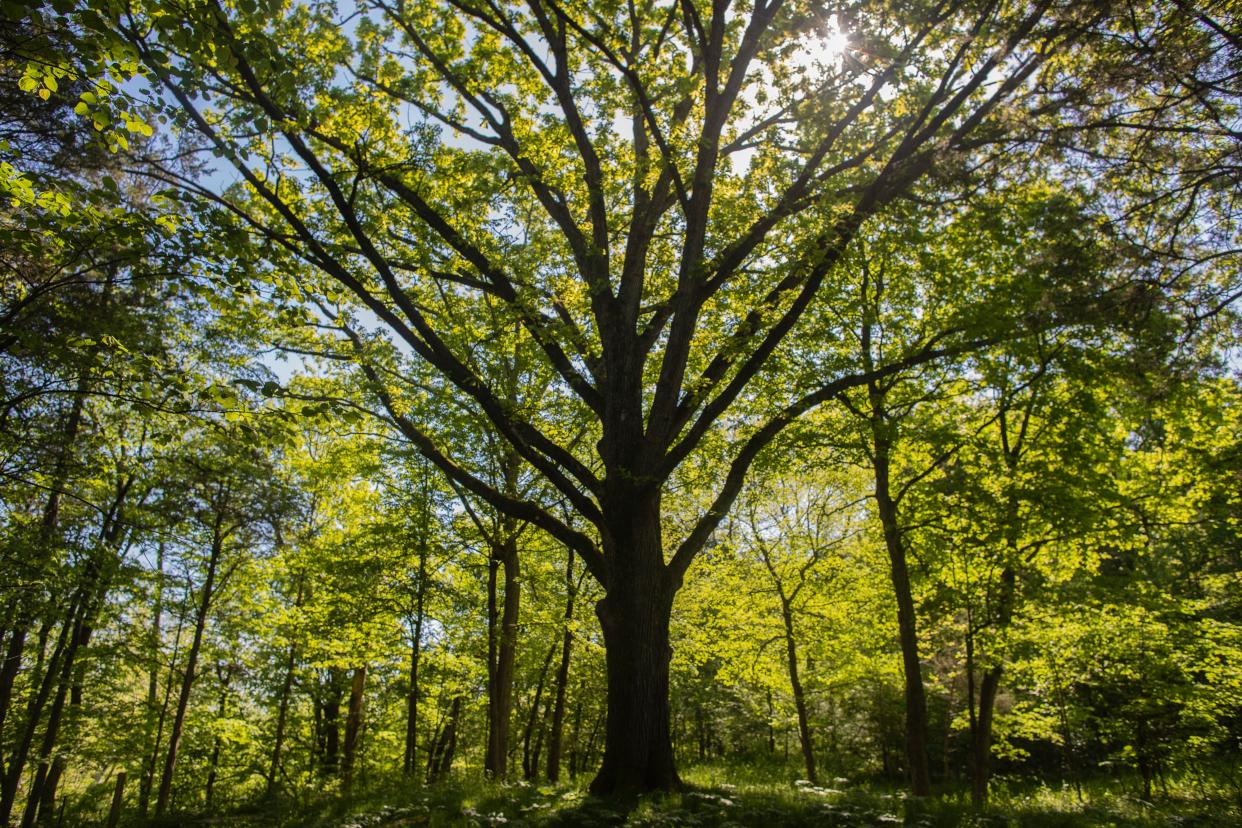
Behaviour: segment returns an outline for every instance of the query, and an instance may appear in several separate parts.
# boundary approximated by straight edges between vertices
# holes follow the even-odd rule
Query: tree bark
[[[342,690],[340,684],[338,667],[329,668],[329,697],[320,704],[321,715],[320,738],[322,742],[321,767],[326,774],[335,775],[339,766],[340,738],[340,697]]]
[[[222,530],[223,515],[218,513],[213,534],[213,540],[204,583],[195,620],[195,629],[185,668],[169,738],[168,748],[157,796],[155,812],[157,817],[162,816],[168,808],[173,780],[190,696],[196,674],[196,669],[214,589],[218,565],[222,554],[224,540]]]
[[[145,730],[147,739],[151,740],[150,758],[139,784],[139,813],[144,819],[148,811],[150,791],[153,783],[155,758],[158,754],[159,742],[162,736],[162,727],[166,715],[168,694],[165,694],[164,704],[157,710],[159,675],[159,658],[162,641],[161,631],[163,606],[165,542],[162,538],[157,548],[156,587],[149,642],[151,663],[148,675]]]
[[[792,609],[782,594],[782,616],[784,625],[786,644],[787,667],[798,720],[800,742],[808,781],[817,785],[818,781],[808,711],[803,688],[799,674],[798,659],[794,630]]]
[[[0,791],[0,825],[7,825],[15,803],[21,779],[34,739],[39,720],[61,673],[56,668],[63,664],[66,649],[71,646],[71,640],[77,633],[77,617],[79,610],[80,592],[75,592],[75,598],[58,635],[55,647],[29,706],[28,719],[11,756]],[[68,681],[68,674],[64,674],[62,684]]]
[[[583,697],[585,693],[585,682],[580,680],[579,689],[576,698],[572,730],[570,739],[571,745],[569,757],[569,776],[571,780],[576,779],[578,771],[581,766],[581,731],[583,707]]]
[[[67,763],[67,758],[63,754],[59,754],[53,759],[39,798],[39,807],[37,817],[39,824],[51,826],[55,819],[58,786]]]
[[[58,453],[43,512],[36,544],[34,565],[50,556],[50,548],[59,526],[60,504],[62,493],[67,481],[74,448],[81,428],[85,399],[90,390],[90,373],[84,370],[79,377],[70,411],[65,423],[62,436],[63,442]],[[26,641],[34,611],[19,600],[14,615],[14,620],[3,662],[0,666],[0,735],[2,735],[12,700],[12,687],[21,667]],[[8,817],[7,811],[0,823]]]
[[[73,602],[76,612],[63,621],[72,631],[61,658],[56,693],[49,711],[39,752],[41,759],[28,792],[27,803],[21,824],[23,828],[31,828],[35,823],[41,810],[54,808],[55,790],[63,765],[62,757],[55,757],[61,764],[48,761],[53,754],[64,716],[66,700],[71,691],[76,657],[80,647],[84,646],[88,638],[86,633],[93,611],[96,588],[97,569],[90,563],[91,570],[87,575],[86,582],[78,587],[78,599]],[[28,727],[31,731],[38,723],[37,711],[33,711]],[[54,665],[49,664],[48,677],[52,675]],[[43,810],[44,816],[50,816],[50,810]]]
[[[896,505],[891,499],[889,491],[889,462],[886,447],[882,453],[878,448],[875,458],[876,499],[890,562],[890,574],[897,605],[899,636],[903,664],[906,722],[906,752],[912,792],[916,796],[929,796],[931,792],[927,739],[928,724],[925,692],[918,649],[916,617],[904,545],[901,536]]]
[[[488,745],[485,761],[485,771],[491,778],[504,779],[507,775],[507,767],[512,705],[512,691],[516,652],[517,631],[520,608],[520,572],[515,527],[508,518],[502,520],[502,540],[493,546],[493,595],[495,564],[499,564],[503,572],[503,595],[498,634],[492,629],[495,644],[490,649],[496,654],[490,665],[488,704]]]
[[[342,776],[343,788],[347,793],[352,787],[363,723],[363,707],[367,668],[366,665],[355,668],[351,681],[342,757]]]
[[[174,653],[169,665],[169,674],[162,703],[160,707],[155,731],[140,787],[139,798],[139,814],[145,820],[148,814],[150,794],[153,787],[167,715],[175,680],[176,647]],[[179,642],[181,631],[180,623],[175,637]]]
[[[73,634],[65,652],[60,682],[44,728],[44,734],[40,750],[41,762],[29,792],[22,828],[29,828],[37,822],[50,823],[54,813],[57,788],[67,761],[63,755],[53,755],[64,723],[80,710],[82,702],[82,661],[77,657],[89,647],[98,613],[106,598],[113,566],[122,554],[121,545],[126,526],[119,518],[129,487],[127,483],[121,487],[101,530],[99,554],[85,561],[82,582],[78,588],[79,597],[77,619],[66,618],[64,623],[73,623]],[[66,696],[69,701],[69,709],[66,713]]]
[[[107,820],[105,824],[105,828],[117,828],[119,823],[124,801],[124,792],[126,781],[126,772],[122,770],[118,772],[115,786]]]
[[[415,599],[415,617],[411,637],[411,646],[409,670],[409,686],[407,698],[407,713],[403,773],[408,776],[413,773],[417,763],[417,743],[419,688],[419,678],[421,655],[421,642],[424,618],[427,572],[427,546],[426,533],[428,529],[425,523],[423,535],[420,544],[418,582]]]
[[[980,684],[977,717],[972,722],[971,744],[972,804],[976,807],[982,807],[987,801],[991,767],[991,750],[995,703],[1003,673],[1003,664],[998,662],[985,671]],[[1008,566],[1001,572],[1001,593],[999,601],[997,624],[1002,628],[1008,626],[1012,618],[1016,584],[1016,572],[1012,566]]]
[[[452,700],[449,714],[445,724],[437,738],[433,740],[433,745],[429,752],[427,780],[429,784],[445,777],[451,768],[455,752],[457,727],[461,709],[462,697],[458,696]]]
[[[297,641],[292,641],[289,646],[279,701],[277,718],[273,740],[272,752],[265,787],[265,796],[269,798],[274,795],[279,774],[287,721],[297,660]],[[295,609],[302,606],[304,591],[304,576],[299,575],[297,592],[294,603]]]
[[[552,720],[548,742],[547,779],[552,783],[559,782],[562,741],[566,702],[566,697],[573,639],[572,626],[576,592],[573,576],[574,553],[570,548],[567,555],[565,579],[567,592],[562,639],[561,656],[555,679],[555,696]]]
[[[542,664],[536,685],[535,694],[523,733],[523,778],[527,781],[531,781],[535,778],[538,768],[538,741],[542,741],[542,732],[538,737],[532,752],[532,741],[535,737],[538,727],[540,707],[548,669],[556,649],[555,642],[548,650]]]
[[[606,594],[595,606],[605,641],[608,689],[604,755],[601,769],[591,784],[591,793],[604,796],[628,796],[648,791],[681,789],[671,743],[669,695],[669,666],[671,655],[669,624],[676,586],[670,582],[663,559],[659,492],[647,491],[618,493],[605,539],[605,553],[608,567]]]

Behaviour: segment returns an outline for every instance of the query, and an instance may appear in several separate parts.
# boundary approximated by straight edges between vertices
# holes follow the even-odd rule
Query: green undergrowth
[[[679,826],[710,828],[860,828],[864,826],[911,826],[915,828],[947,828],[951,826],[1057,828],[1173,828],[1242,826],[1238,798],[1218,792],[1210,798],[1169,791],[1151,803],[1125,793],[1121,784],[1098,783],[1078,789],[1000,783],[989,808],[976,813],[963,792],[951,792],[933,800],[913,800],[897,791],[835,779],[818,786],[780,777],[768,769],[706,764],[684,772],[687,789],[681,793],[646,796],[626,804],[589,797],[580,787],[491,783],[459,777],[430,787],[378,786],[351,800],[326,795],[314,801],[206,820],[198,824],[262,828],[532,828],[653,828]],[[183,817],[179,825],[195,824]]]

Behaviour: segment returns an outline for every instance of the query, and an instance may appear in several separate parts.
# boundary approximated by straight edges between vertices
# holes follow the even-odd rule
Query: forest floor
[[[756,778],[743,767],[732,765],[694,767],[683,774],[689,789],[681,794],[645,797],[625,806],[588,796],[576,786],[503,785],[461,780],[398,792],[376,790],[353,802],[328,798],[295,812],[209,820],[211,826],[279,826],[283,828],[581,828],[673,828],[859,828],[866,826],[1012,828],[1173,828],[1242,826],[1242,802],[1236,792],[1208,798],[1174,790],[1148,802],[1133,795],[1133,785],[1115,781],[1091,783],[1082,790],[1000,782],[989,808],[974,812],[964,792],[924,801],[909,800],[899,792],[868,786],[854,786],[842,778],[820,785]]]

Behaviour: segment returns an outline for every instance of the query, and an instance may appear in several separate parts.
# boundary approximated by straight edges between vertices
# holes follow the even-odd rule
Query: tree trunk
[[[3,662],[0,666],[0,738],[3,734],[3,730],[11,700],[13,684],[21,666],[26,640],[28,633],[29,622],[22,618],[17,618],[10,635]]]
[[[297,642],[293,641],[289,646],[279,701],[277,718],[273,740],[272,752],[265,787],[265,796],[269,798],[274,795],[279,774],[281,757],[283,750],[287,721],[297,660]],[[304,592],[304,577],[299,575],[294,607],[299,609],[302,605]]]
[[[445,738],[437,768],[437,778],[443,779],[450,773],[455,756],[455,751],[457,744],[457,737],[458,725],[462,703],[462,697],[458,696],[453,699],[448,723],[446,729]]]
[[[516,651],[517,630],[520,607],[520,573],[515,528],[510,520],[504,519],[503,540],[492,548],[493,560],[502,566],[504,592],[501,612],[499,635],[495,636],[494,661],[490,666],[488,705],[488,747],[485,759],[485,771],[491,778],[502,779],[506,778],[512,705],[512,691]],[[495,569],[493,564],[493,588]]]
[[[579,689],[576,697],[573,724],[570,738],[571,744],[569,759],[569,775],[571,780],[576,779],[578,771],[581,766],[581,731],[583,707],[583,698],[585,694],[585,682],[580,680]]]
[[[85,560],[81,582],[76,590],[76,616],[66,617],[64,623],[72,626],[72,635],[64,652],[57,691],[46,722],[39,754],[41,760],[30,788],[22,824],[23,828],[31,828],[37,821],[49,825],[54,817],[57,788],[67,761],[63,755],[54,755],[62,725],[80,711],[83,693],[83,664],[77,655],[86,652],[92,638],[99,608],[104,604],[113,567],[123,553],[121,549],[126,527],[120,516],[133,479],[119,486],[110,508],[106,513],[99,537],[99,552]],[[31,727],[38,722],[36,715],[31,721]],[[69,708],[66,712],[66,697],[69,701]]]
[[[803,687],[799,676],[798,659],[791,607],[782,594],[782,615],[784,626],[786,643],[787,665],[791,688],[798,718],[799,736],[808,780],[813,784],[818,784],[809,718]]]
[[[367,669],[366,665],[355,668],[351,682],[342,758],[343,789],[348,792],[352,787],[363,722],[363,706]]]
[[[445,724],[441,731],[435,739],[429,752],[427,779],[429,784],[445,777],[451,769],[456,745],[456,732],[461,709],[462,697],[457,695],[452,701],[449,714]]]
[[[57,667],[63,664],[66,652],[77,633],[77,617],[80,607],[81,592],[75,591],[75,596],[58,636],[55,647],[28,708],[28,719],[11,756],[0,791],[0,825],[7,825],[13,809],[24,770],[32,746],[39,721],[60,675]],[[69,676],[66,672],[63,676],[62,686],[68,681]]]
[[[321,730],[322,748],[321,765],[324,772],[331,775],[335,774],[339,765],[340,731],[340,691],[337,668],[330,668],[329,698],[321,704]]]
[[[631,508],[614,509],[605,539],[605,554],[608,567],[606,594],[595,606],[605,641],[608,689],[604,755],[601,769],[589,788],[592,794],[607,796],[627,796],[653,790],[675,790],[681,787],[672,751],[669,698],[669,666],[671,655],[669,624],[675,588],[665,572],[661,535],[659,492],[620,495],[620,504]]]
[[[767,723],[768,743],[768,753],[773,756],[776,752],[775,719],[774,703],[771,689],[767,690],[766,697],[768,717]]]
[[[195,629],[185,668],[169,738],[168,748],[157,796],[155,812],[157,817],[162,816],[167,809],[170,801],[172,784],[190,696],[194,681],[196,668],[214,589],[217,569],[223,548],[222,515],[218,515],[205,579],[195,620]]]
[[[892,498],[890,481],[891,425],[884,410],[883,394],[873,382],[870,387],[872,410],[871,428],[873,443],[872,461],[875,478],[875,499],[890,563],[890,575],[896,601],[904,677],[906,726],[906,752],[912,792],[916,796],[929,796],[931,792],[927,737],[928,723],[925,692],[918,649],[917,622],[908,568],[906,551],[900,527],[897,504]]]
[[[555,643],[549,648],[542,665],[538,678],[534,697],[524,730],[523,737],[523,778],[527,781],[531,781],[536,777],[538,766],[538,747],[537,743],[532,752],[532,740],[535,736],[539,719],[539,712],[548,669],[556,648]],[[540,732],[537,742],[542,740],[542,736]]]
[[[877,501],[890,561],[890,574],[897,604],[899,635],[904,675],[906,726],[906,749],[912,792],[916,796],[929,796],[931,792],[927,739],[928,725],[925,690],[921,673],[915,612],[904,546],[900,534],[895,506],[888,496],[888,471],[886,458],[881,472],[881,465],[877,457]]]
[[[55,757],[52,762],[39,798],[38,823],[49,826],[53,824],[56,807],[58,785],[67,763],[66,757],[62,754]]]
[[[139,790],[139,811],[144,820],[147,814],[155,760],[167,707],[168,694],[166,692],[164,704],[157,712],[160,656],[162,641],[161,629],[162,621],[164,580],[165,542],[162,538],[157,548],[156,587],[149,640],[151,664],[148,674],[146,705],[145,736],[151,741],[150,761],[140,781]]]
[[[90,389],[90,373],[84,370],[78,380],[72,405],[64,426],[61,445],[49,486],[31,566],[37,567],[39,563],[50,556],[52,543],[58,531],[61,495],[67,481],[74,448],[81,427],[85,399]],[[21,668],[26,639],[33,614],[31,606],[23,606],[19,599],[14,614],[14,624],[0,669],[0,737],[4,731],[4,725],[11,705],[13,684]],[[0,823],[4,825],[9,813],[6,809]]]
[[[573,568],[574,554],[572,550],[568,550],[565,578],[567,592],[564,619],[565,625],[562,636],[561,656],[555,679],[555,696],[552,719],[548,742],[547,775],[548,780],[554,783],[559,781],[562,742],[567,690],[573,638],[572,627],[576,588],[573,581]]]
[[[118,772],[108,816],[105,824],[105,828],[117,828],[119,823],[124,801],[124,792],[127,773],[123,770]]]
[[[214,796],[215,783],[217,779],[219,762],[222,749],[222,740],[217,733],[213,741],[213,747],[209,759],[205,793],[205,809],[208,813],[212,812]],[[227,711],[228,690],[232,675],[231,668],[227,667],[222,668],[218,666],[217,670],[220,678],[221,690],[218,702],[217,719],[222,721]]]
[[[159,757],[163,734],[175,679],[176,659],[177,654],[175,649],[169,665],[169,674],[162,703],[160,707],[154,736],[140,787],[139,798],[139,815],[145,820],[148,814],[151,789],[154,787],[154,780]],[[181,631],[180,623],[175,637],[179,642]]]
[[[44,815],[49,818],[55,801],[55,789],[63,769],[63,759],[57,756],[55,762],[48,762],[54,751],[71,686],[77,652],[85,640],[84,634],[92,614],[92,595],[95,591],[96,572],[87,574],[87,582],[78,588],[78,599],[73,602],[77,613],[66,618],[64,623],[72,629],[60,663],[56,693],[49,711],[39,752],[41,759],[28,792],[27,803],[21,824],[23,828],[33,828],[41,809],[45,808]],[[32,730],[37,725],[38,714],[33,710],[28,727]],[[52,675],[54,665],[49,663],[48,676]]]
[[[977,721],[972,722],[971,742],[972,804],[976,807],[982,807],[987,801],[990,776],[991,750],[995,703],[1003,673],[1003,664],[997,663],[985,671],[980,685]],[[1001,572],[1001,594],[998,602],[997,627],[1006,628],[1012,619],[1016,587],[1016,572],[1012,566],[1008,566]]]
[[[407,711],[405,745],[403,761],[403,773],[408,776],[413,773],[417,763],[417,742],[419,687],[419,677],[421,654],[421,640],[424,621],[424,613],[427,573],[427,543],[426,536],[427,528],[424,524],[424,534],[420,543],[418,583],[416,590],[415,618],[411,635],[411,646],[409,670],[409,686],[407,698]]]

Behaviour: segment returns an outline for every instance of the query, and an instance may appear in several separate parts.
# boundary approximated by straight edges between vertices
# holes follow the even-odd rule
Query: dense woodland
[[[818,802],[859,789],[905,796],[907,819],[953,801],[963,810],[1011,807],[1020,792],[1057,792],[1074,807],[1108,798],[1205,814],[1204,826],[1242,819],[1242,271],[1242,8],[1235,2],[1010,0],[59,0],[3,0],[0,68],[0,825],[177,824],[219,815],[315,824],[317,808],[477,786],[573,803],[761,784]],[[463,803],[400,824],[500,824]]]

